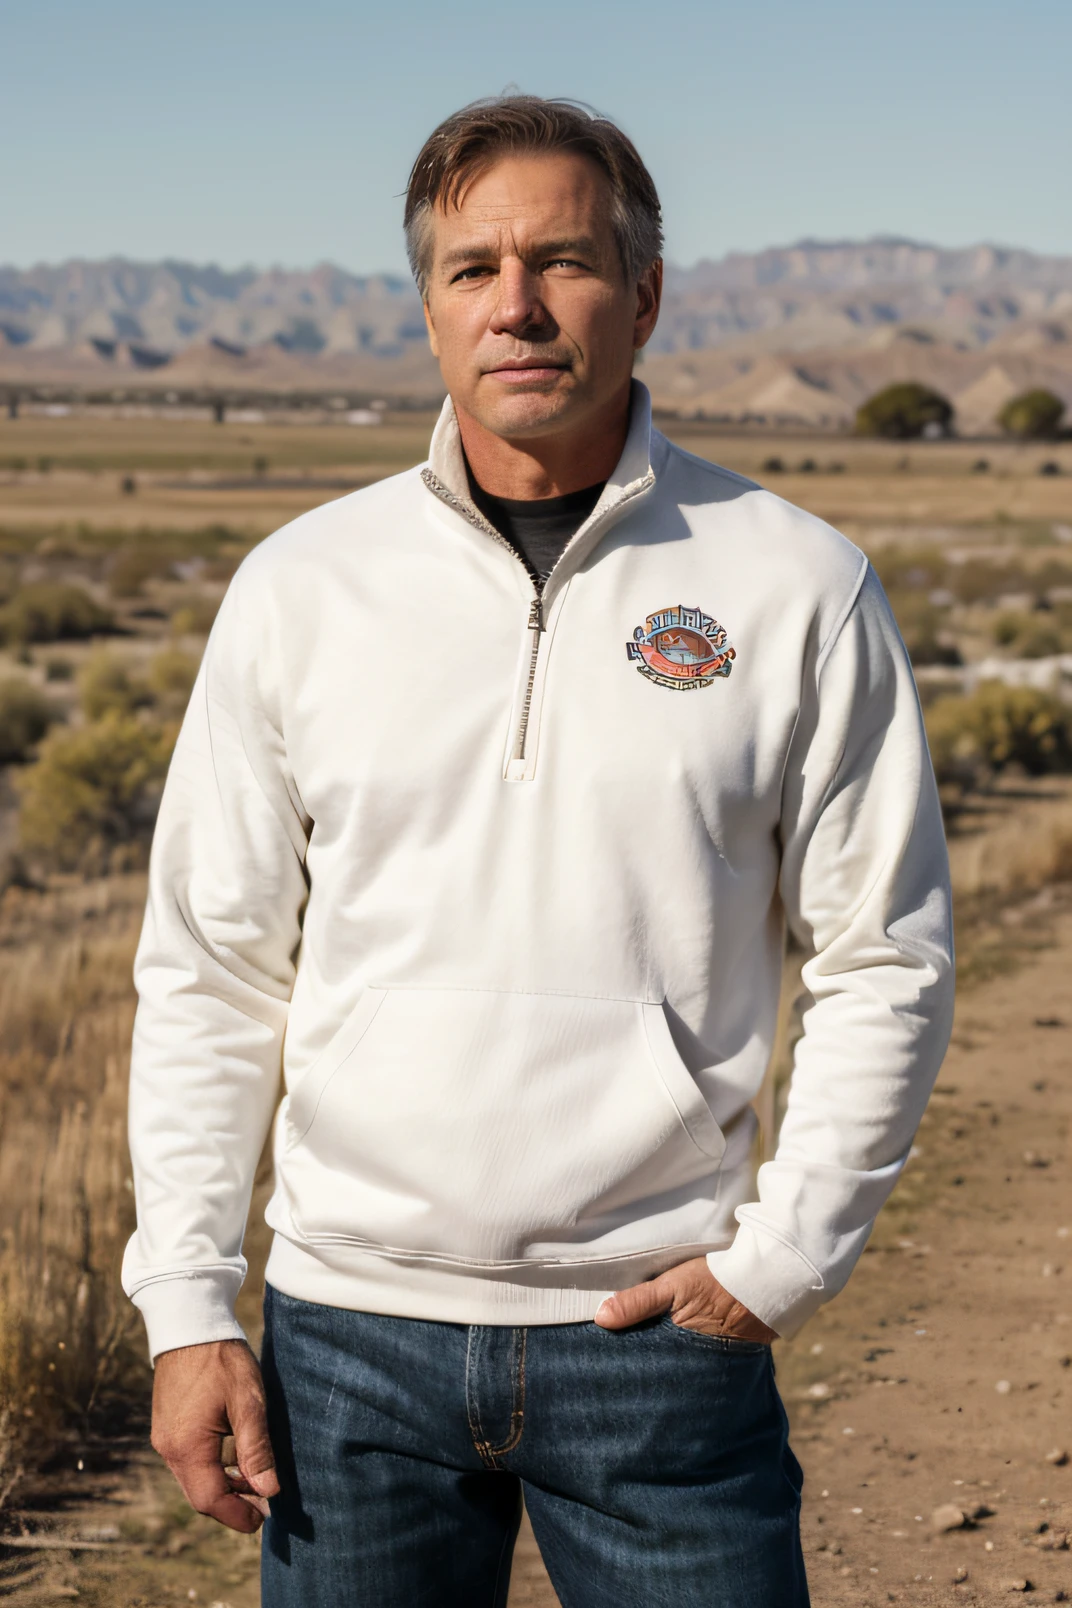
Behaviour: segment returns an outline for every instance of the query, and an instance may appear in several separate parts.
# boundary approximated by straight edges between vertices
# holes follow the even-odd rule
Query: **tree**
[[[902,440],[918,438],[927,433],[948,433],[955,410],[945,397],[924,385],[909,382],[892,385],[873,396],[857,410],[855,426],[856,434]]]
[[[1063,401],[1052,392],[1043,388],[1035,388],[1010,399],[1000,411],[997,422],[1006,433],[1022,439],[1047,439],[1057,436],[1065,409]]]

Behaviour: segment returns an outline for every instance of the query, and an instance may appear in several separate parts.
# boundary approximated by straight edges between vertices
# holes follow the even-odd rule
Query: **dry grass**
[[[0,472],[7,524],[25,529],[74,528],[80,523],[133,530],[142,526],[196,528],[222,520],[251,535],[264,535],[304,510],[420,461],[426,453],[434,414],[391,415],[379,428],[358,428],[332,423],[238,423],[219,426],[201,420],[88,416],[0,420]],[[1072,448],[1067,443],[1024,445],[1005,441],[902,443],[866,441],[847,436],[768,433],[663,419],[660,426],[690,451],[763,481],[780,494],[840,526],[883,524],[985,524],[1001,518],[1013,521],[1072,521]],[[1061,475],[1043,478],[1037,471],[1049,459],[1061,465]],[[971,472],[980,457],[991,465],[985,475]],[[763,466],[777,457],[785,471],[769,473]],[[135,494],[122,492],[126,476],[135,477]],[[804,461],[814,462],[815,471],[802,472]]]
[[[132,877],[58,887],[46,894],[9,887],[0,906],[0,1500],[57,1460],[72,1467],[94,1437],[126,1421],[144,1399],[145,1360],[139,1326],[118,1284],[119,1260],[133,1218],[125,1130],[125,1089],[133,1006],[130,970],[144,890],[143,879]]]

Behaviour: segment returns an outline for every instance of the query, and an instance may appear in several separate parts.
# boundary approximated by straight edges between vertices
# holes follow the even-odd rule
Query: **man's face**
[[[432,348],[456,408],[498,437],[523,440],[581,427],[620,405],[627,394],[635,350],[648,340],[658,315],[662,264],[655,264],[637,285],[626,280],[611,226],[609,182],[588,157],[566,152],[504,156],[469,185],[458,208],[436,209],[425,310]]]

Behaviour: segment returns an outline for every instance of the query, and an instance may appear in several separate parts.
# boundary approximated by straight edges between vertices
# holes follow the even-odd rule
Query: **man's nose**
[[[489,326],[493,333],[511,334],[519,337],[540,329],[548,322],[547,313],[540,297],[539,280],[519,258],[509,257],[500,262],[498,280],[498,295]]]

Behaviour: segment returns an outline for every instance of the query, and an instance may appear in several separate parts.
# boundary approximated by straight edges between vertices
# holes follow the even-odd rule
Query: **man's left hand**
[[[594,1321],[605,1329],[619,1330],[668,1312],[675,1324],[710,1335],[770,1344],[778,1335],[723,1287],[711,1272],[704,1257],[686,1261],[654,1279],[620,1291],[606,1298],[598,1309]]]

